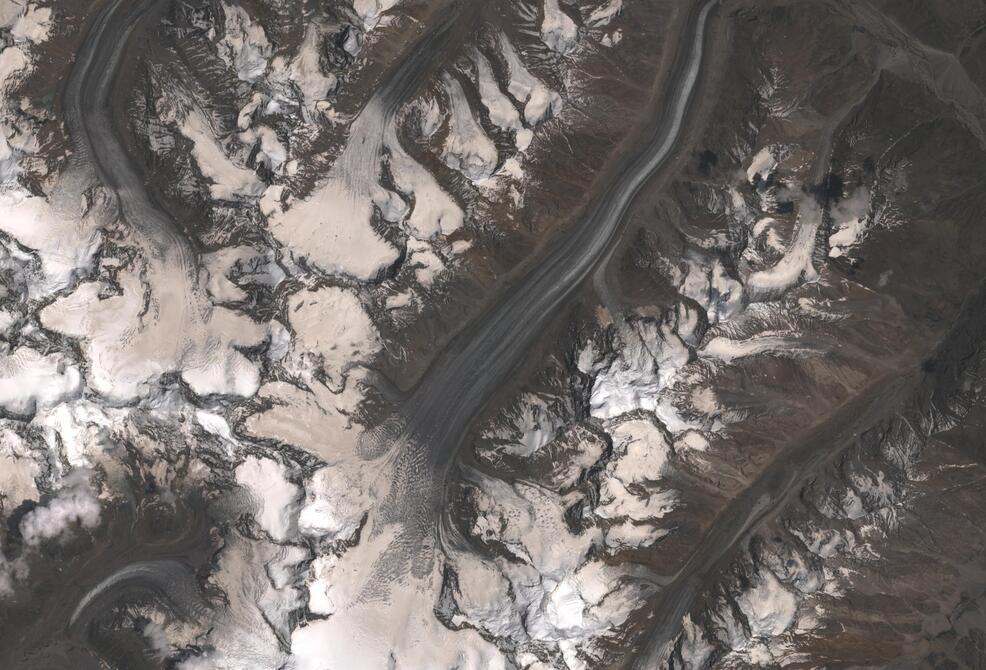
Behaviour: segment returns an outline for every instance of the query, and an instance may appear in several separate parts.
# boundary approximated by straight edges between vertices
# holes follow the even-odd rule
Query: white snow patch
[[[327,287],[314,291],[301,291],[291,296],[288,301],[288,313],[290,325],[295,334],[293,345],[297,354],[315,356],[334,387],[341,387],[348,370],[356,365],[367,362],[380,350],[381,344],[377,330],[354,291],[338,287]]]
[[[619,15],[623,8],[623,0],[609,0],[609,1],[595,9],[586,20],[586,24],[593,28],[599,28],[607,26]]]
[[[272,52],[271,46],[261,25],[252,21],[250,16],[242,7],[230,5],[224,2],[223,7],[225,18],[225,33],[219,44],[219,55],[227,65],[235,70],[240,80],[253,83],[263,75]]]
[[[374,190],[372,196],[374,204],[380,212],[382,218],[391,223],[401,223],[407,215],[408,211],[408,206],[404,201],[397,193],[385,189],[381,187]]]
[[[52,23],[52,10],[48,7],[40,7],[32,3],[25,4],[4,0],[0,5],[0,26],[10,28],[10,34],[15,43],[29,43],[38,44],[47,40],[50,34]]]
[[[237,128],[243,131],[247,130],[251,125],[253,116],[264,102],[264,95],[259,92],[254,92],[250,99],[240,110],[237,117]]]
[[[11,597],[14,593],[14,587],[17,582],[27,577],[28,571],[27,563],[22,559],[9,560],[0,552],[0,598]]]
[[[501,413],[501,422],[507,423],[484,433],[484,437],[494,441],[498,448],[509,454],[524,457],[531,456],[549,443],[566,425],[565,419],[545,396],[525,392],[514,406]]]
[[[591,547],[600,543],[601,535],[598,529],[588,529],[580,535],[574,535],[568,530],[563,502],[557,495],[533,485],[521,483],[511,486],[501,481],[481,476],[481,487],[475,497],[477,520],[471,532],[479,538],[494,539],[504,544],[515,557],[535,568],[542,577],[558,581],[578,568]]]
[[[36,461],[29,444],[10,428],[0,429],[0,493],[0,510],[7,514],[26,500],[35,500],[38,496],[36,478],[42,475],[40,464]],[[0,558],[0,574],[3,573],[2,558]],[[0,596],[4,590],[0,585]]]
[[[442,110],[436,99],[431,97],[421,101],[418,107],[420,114],[420,124],[419,128],[422,139],[430,139],[440,127],[444,118]]]
[[[704,267],[689,258],[682,264],[676,264],[670,268],[674,279],[682,294],[696,301],[705,309],[708,320],[713,324],[728,320],[737,314],[743,306],[744,289],[741,283],[729,275],[723,263],[717,258],[710,267]]]
[[[236,442],[228,422],[224,417],[215,413],[202,410],[197,410],[195,415],[197,423],[207,432],[221,438],[227,442],[235,444]]]
[[[399,259],[398,249],[378,234],[371,224],[379,189],[379,165],[387,119],[382,103],[374,98],[363,110],[352,126],[348,143],[330,171],[326,181],[305,200],[293,203],[287,211],[276,208],[271,211],[268,222],[272,234],[297,257],[303,258],[320,270],[333,274],[349,276],[362,281],[372,280]]]
[[[0,0],[0,28],[10,28],[13,23],[21,14],[24,9],[20,3],[14,0]]]
[[[607,547],[614,550],[618,550],[626,548],[644,548],[652,546],[660,540],[670,534],[670,529],[661,528],[654,525],[652,520],[637,522],[627,519],[621,523],[608,527],[605,533],[605,542]]]
[[[610,359],[597,359],[591,347],[581,353],[578,364],[581,372],[595,376],[590,399],[592,416],[603,419],[609,419],[634,410],[643,409],[653,412],[657,409],[659,402],[658,394],[672,379],[677,370],[687,363],[690,351],[668,322],[657,323],[649,320],[640,320],[631,325],[621,325],[618,334],[617,355]]]
[[[381,16],[386,12],[393,8],[401,0],[353,0],[353,8],[357,15],[362,21],[367,32],[372,31],[377,25],[381,23]]]
[[[307,200],[295,203],[285,212],[275,212],[270,221],[271,232],[298,256],[306,259],[319,268],[332,274],[347,275],[360,280],[371,280],[398,259],[398,250],[375,232],[370,223],[374,207],[374,203],[369,191],[355,190],[347,179],[330,177],[329,181]]]
[[[359,435],[363,428],[356,419],[358,408],[363,399],[361,388],[363,372],[357,368],[349,372],[345,389],[335,394],[323,384],[313,383],[308,391],[284,382],[269,383],[260,389],[258,397],[270,407],[250,416],[246,423],[246,431],[255,437],[278,440],[305,451],[330,464],[351,460],[358,460],[356,453]],[[331,441],[324,440],[324,435],[332,435]]]
[[[796,333],[784,333],[767,332],[742,340],[735,340],[722,336],[713,337],[702,349],[700,353],[703,357],[712,358],[728,362],[760,354],[766,354],[794,356],[813,353],[815,349],[800,344],[800,339]]]
[[[153,384],[165,373],[178,370],[194,392],[200,395],[225,394],[247,397],[255,392],[259,383],[259,370],[236,347],[256,347],[268,337],[268,328],[230,310],[197,305],[190,310],[183,269],[164,263],[145,266],[143,272],[128,267],[117,270],[117,288],[99,279],[82,283],[70,294],[60,297],[40,312],[40,321],[46,327],[82,341],[81,348],[89,364],[89,384],[97,392],[113,401],[126,402],[148,394]],[[150,301],[146,309],[144,300],[149,294]]]
[[[335,89],[337,85],[337,78],[333,73],[326,74],[322,71],[320,62],[321,42],[321,32],[315,24],[310,24],[306,30],[305,37],[296,55],[288,67],[288,79],[296,85],[302,96],[302,106],[306,121],[310,121],[317,110],[326,106],[325,100]]]
[[[256,156],[256,161],[264,165],[275,174],[284,174],[286,165],[289,169],[294,163],[288,161],[288,150],[282,143],[273,129],[267,126],[260,126],[240,133],[240,140],[245,144],[250,145],[259,144],[259,150]]]
[[[302,534],[332,541],[349,541],[359,529],[363,515],[372,502],[363,490],[361,483],[341,466],[327,466],[318,470],[306,484],[306,502],[300,513],[298,524]]]
[[[266,252],[262,252],[250,246],[243,245],[234,247],[227,247],[202,256],[201,261],[208,278],[205,290],[216,304],[233,303],[247,299],[248,295],[240,285],[258,285],[274,287],[284,279],[284,272]]]
[[[470,105],[458,80],[446,73],[443,77],[443,83],[450,99],[451,111],[449,125],[449,132],[443,151],[443,159],[448,166],[461,172],[470,180],[477,181],[490,177],[495,170],[498,162],[498,154],[496,148],[473,115]]]
[[[604,35],[601,40],[601,44],[606,47],[613,47],[619,44],[623,38],[623,30],[617,29],[611,33]]]
[[[757,220],[752,229],[751,233],[753,238],[757,239],[766,234],[766,242],[767,246],[774,250],[783,252],[785,247],[781,238],[778,232],[778,223],[773,217],[764,217]]]
[[[818,274],[812,262],[816,233],[822,220],[822,211],[812,198],[805,197],[800,200],[799,211],[799,227],[783,258],[771,268],[752,273],[747,280],[747,289],[752,300],[757,301],[773,299],[802,282],[816,281]]]
[[[5,91],[17,83],[19,77],[26,73],[31,63],[26,54],[22,49],[16,46],[10,46],[0,51],[0,91]]]
[[[764,571],[760,576],[758,583],[752,588],[742,593],[737,599],[737,603],[749,622],[751,636],[756,637],[771,637],[779,635],[786,631],[793,622],[797,611],[797,598],[792,592],[788,591],[770,571]]]
[[[761,180],[766,180],[770,175],[776,171],[778,164],[775,154],[775,148],[771,145],[760,150],[754,157],[746,172],[748,180],[752,185],[758,175]]]
[[[101,242],[100,235],[92,217],[72,216],[55,208],[48,200],[30,195],[22,191],[8,191],[0,195],[0,230],[15,238],[24,246],[36,252],[41,260],[44,282],[32,283],[30,288],[37,298],[67,287],[89,265]]]
[[[430,288],[445,269],[444,261],[433,251],[429,242],[412,239],[408,240],[407,246],[409,254],[407,266],[414,271],[416,281],[424,288]]]
[[[829,237],[829,257],[836,258],[849,254],[852,248],[860,242],[867,228],[868,218],[868,212],[870,205],[870,192],[864,187],[859,187],[850,196],[833,207],[831,212],[833,233]]]
[[[544,16],[541,27],[541,36],[542,40],[548,48],[562,54],[567,54],[574,48],[577,42],[578,32],[576,24],[566,13],[562,11],[557,0],[544,0]]]
[[[680,654],[683,665],[683,670],[699,670],[706,667],[709,658],[716,649],[707,641],[701,628],[692,621],[690,614],[686,614],[682,622],[682,640],[680,650]]]
[[[632,418],[607,428],[613,442],[613,456],[607,467],[607,473],[627,484],[638,484],[659,480],[668,473],[671,448],[664,433],[654,420],[649,418]]]
[[[253,171],[237,165],[228,157],[210,129],[207,121],[200,111],[192,109],[180,126],[181,133],[193,143],[192,154],[203,175],[212,182],[209,189],[211,197],[221,200],[231,200],[241,197],[258,197],[262,195],[266,187]]]
[[[405,224],[410,234],[420,240],[430,239],[440,234],[448,235],[462,226],[464,218],[463,212],[455,202],[439,185],[431,173],[416,161],[403,149],[398,138],[392,120],[388,125],[385,137],[385,144],[389,152],[389,166],[397,189],[409,197],[413,197],[413,203],[410,214],[406,219]]]
[[[501,34],[499,40],[502,52],[507,64],[510,78],[508,85],[508,92],[524,106],[524,118],[528,124],[536,125],[556,115],[561,111],[563,104],[561,96],[532,75],[525,66],[520,56],[506,36]]]
[[[509,597],[510,583],[496,566],[472,554],[465,553],[453,556],[451,560],[458,578],[459,590],[455,598],[459,612],[453,618],[453,623],[472,625],[492,636],[502,638],[525,639],[526,633],[520,612]]]
[[[595,509],[595,514],[604,519],[625,519],[638,522],[647,522],[661,519],[674,509],[678,500],[677,492],[669,490],[659,490],[637,494],[631,491],[624,482],[614,476],[605,477],[600,487],[599,503]]]
[[[513,104],[501,90],[485,57],[478,50],[474,50],[472,58],[477,68],[478,86],[482,102],[488,111],[491,123],[505,131],[515,133],[515,145],[520,152],[527,149],[533,138],[533,133],[524,127],[519,114]]]
[[[293,583],[292,575],[300,572],[300,565],[309,555],[302,547],[277,545],[265,540],[252,540],[232,531],[226,538],[217,560],[217,567],[210,577],[210,585],[226,595],[230,616],[218,617],[206,635],[199,639],[201,646],[212,648],[202,658],[210,670],[243,670],[247,668],[287,668],[288,657],[281,643],[289,637],[294,621],[291,615],[304,606],[304,591]]]
[[[462,621],[496,638],[505,639],[517,649],[515,660],[526,668],[544,668],[526,650],[550,648],[562,656],[568,669],[586,668],[585,660],[594,658],[596,640],[616,632],[632,612],[641,606],[646,588],[628,577],[626,569],[588,558],[589,551],[601,545],[601,531],[590,528],[575,536],[564,523],[566,500],[537,486],[519,483],[513,485],[475,473],[476,493],[471,497],[478,517],[470,533],[482,539],[498,542],[512,554],[514,560],[497,559],[493,566],[473,556],[453,556],[458,581],[458,590],[454,596]]]
[[[109,442],[109,434],[114,422],[106,412],[97,403],[81,398],[57,406],[38,414],[33,423],[44,427],[44,439],[53,453],[60,453],[69,464],[78,468],[91,468],[94,464],[94,458]]]
[[[620,569],[597,560],[590,560],[583,564],[577,571],[563,579],[548,591],[536,610],[529,610],[528,631],[535,640],[556,640],[564,653],[569,643],[573,646],[606,633],[623,624],[632,612],[642,604],[639,589],[623,582],[624,572]],[[566,654],[569,667],[586,667],[581,665],[573,666],[572,662],[576,657],[575,653]]]
[[[285,466],[271,459],[249,456],[235,469],[235,477],[238,484],[248,490],[257,505],[256,521],[275,541],[282,542],[291,538],[296,533],[298,506],[301,495],[299,488],[289,480],[289,471]]]
[[[413,291],[406,291],[388,297],[385,303],[385,308],[388,310],[399,310],[413,305],[414,295]]]
[[[336,597],[333,587],[334,583],[332,573],[338,563],[339,558],[334,554],[325,554],[315,558],[310,567],[306,583],[309,596],[308,608],[313,614],[325,616],[334,614],[337,608]]]
[[[709,443],[706,437],[696,430],[687,430],[677,439],[676,448],[681,449],[682,447],[689,450],[699,452],[703,452],[709,450]]]
[[[403,578],[399,588],[392,589],[387,599],[359,598],[360,578],[374,563],[370,556],[379,555],[391,538],[384,535],[380,544],[368,539],[350,550],[337,562],[330,559],[327,565],[320,565],[319,587],[325,590],[314,598],[318,610],[334,612],[329,618],[309,622],[291,632],[292,668],[296,670],[349,670],[353,668],[425,668],[436,670],[504,670],[508,667],[500,651],[473,630],[467,628],[456,631],[445,627],[434,615],[436,585],[441,579],[437,566],[427,576]],[[369,544],[369,556],[358,550]]]
[[[0,336],[4,336],[17,321],[19,317],[14,312],[0,309]]]

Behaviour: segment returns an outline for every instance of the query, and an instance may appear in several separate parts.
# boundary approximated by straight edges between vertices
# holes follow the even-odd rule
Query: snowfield
[[[368,363],[381,346],[374,324],[353,291],[336,287],[327,287],[316,291],[304,291],[294,294],[288,302],[289,323],[294,334],[293,349],[297,355],[315,357],[333,387],[341,388],[346,374],[352,366],[362,363]]]
[[[43,355],[26,347],[20,347],[7,354],[0,353],[0,408],[13,415],[31,418],[37,409],[54,406],[79,394],[82,388],[82,379],[80,371],[67,357],[56,354]]]

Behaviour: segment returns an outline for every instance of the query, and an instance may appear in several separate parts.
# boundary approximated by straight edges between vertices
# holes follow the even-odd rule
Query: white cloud
[[[8,597],[13,595],[15,582],[23,579],[26,575],[27,570],[26,565],[22,559],[17,559],[13,561],[8,560],[3,554],[0,554],[0,598]]]
[[[37,546],[44,541],[57,538],[71,528],[78,525],[84,528],[94,528],[99,524],[101,508],[85,476],[78,472],[66,478],[66,486],[57,492],[55,496],[47,505],[37,507],[29,512],[21,521],[20,530],[25,544],[29,546]]]

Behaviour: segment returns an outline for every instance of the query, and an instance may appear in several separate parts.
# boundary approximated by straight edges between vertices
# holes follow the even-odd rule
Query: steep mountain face
[[[0,666],[16,668],[512,668],[979,667],[984,665],[982,431],[986,408],[979,371],[986,320],[986,238],[979,232],[986,146],[981,7],[968,3],[604,0],[489,1],[445,0],[99,0],[0,1],[0,591]]]

